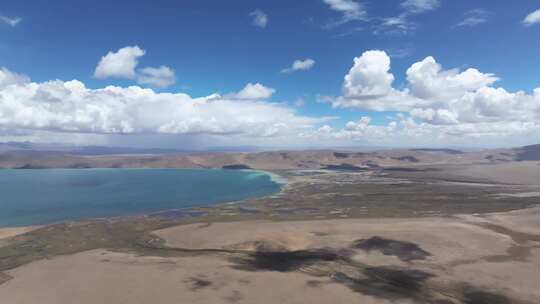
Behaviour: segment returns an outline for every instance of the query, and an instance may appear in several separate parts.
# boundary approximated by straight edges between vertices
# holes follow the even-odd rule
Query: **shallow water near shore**
[[[225,170],[211,169],[44,169],[42,170],[0,170],[0,227],[38,225],[67,220],[128,215],[171,209],[206,206],[269,195],[280,191],[280,185],[272,180],[271,176],[260,171]]]

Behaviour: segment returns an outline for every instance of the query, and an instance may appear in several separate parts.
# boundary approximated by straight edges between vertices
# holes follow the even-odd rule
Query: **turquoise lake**
[[[0,226],[20,226],[45,224],[68,220],[128,215],[217,204],[273,194],[280,190],[280,185],[272,180],[267,173],[255,171],[199,169],[42,169],[40,170],[0,170]]]

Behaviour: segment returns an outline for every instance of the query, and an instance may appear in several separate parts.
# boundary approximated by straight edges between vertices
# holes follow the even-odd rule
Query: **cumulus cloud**
[[[429,56],[423,60],[412,65],[406,72],[410,88],[411,94],[416,97],[426,100],[449,100],[461,97],[468,92],[476,91],[483,87],[491,85],[499,79],[494,74],[488,73],[483,73],[474,68],[470,68],[462,72],[457,69],[443,70],[442,67],[433,57]]]
[[[322,120],[297,115],[294,109],[283,104],[271,103],[259,100],[270,96],[274,91],[259,84],[249,84],[234,97],[223,97],[217,94],[197,99],[182,93],[159,93],[136,86],[126,87],[110,86],[98,89],[90,89],[78,80],[66,81],[57,80],[40,83],[32,82],[27,78],[3,69],[0,73],[0,128],[11,130],[32,130],[62,133],[117,134],[193,134],[238,135],[255,138],[260,137],[289,136],[310,128]]]
[[[466,27],[464,26],[470,27],[485,23],[488,21],[491,14],[490,12],[484,9],[474,9],[464,13],[465,18],[455,26],[460,27]]]
[[[540,9],[539,9],[535,11],[530,13],[531,14],[527,15],[523,21],[523,23],[527,26],[529,26],[540,23]]]
[[[440,4],[440,0],[407,0],[401,3],[402,7],[411,13],[421,13],[439,8]]]
[[[0,22],[8,25],[12,27],[14,27],[18,25],[22,20],[22,18],[18,17],[10,17],[2,15],[0,15]]]
[[[332,22],[326,25],[326,27],[334,27],[352,21],[358,20],[365,21],[368,19],[368,15],[364,5],[360,3],[353,0],[323,0],[323,2],[329,6],[333,10],[341,13],[342,17],[340,20]]]
[[[144,84],[156,87],[162,88],[167,87],[175,83],[175,72],[170,68],[166,66],[161,66],[157,68],[148,67],[140,69],[137,76],[137,82],[140,84]]]
[[[19,74],[12,72],[5,68],[1,68],[0,71],[0,90],[5,88],[11,85],[18,85],[26,83],[30,81],[30,80],[27,76],[20,74]]]
[[[392,82],[394,81],[394,77],[390,72],[390,58],[382,51],[367,51],[360,57],[355,58],[353,66],[345,77],[344,88],[344,92],[346,96],[363,98],[364,97],[374,97],[388,95],[392,89]]]
[[[359,57],[355,58],[353,66],[345,77],[342,90],[344,95],[332,100],[333,105],[337,107],[358,107],[370,110],[379,111],[393,110],[402,111],[407,109],[412,105],[416,103],[415,99],[410,97],[407,92],[396,91],[392,86],[395,77],[390,72],[390,58],[384,51],[372,50],[364,53]]]
[[[275,93],[275,89],[267,87],[259,83],[248,83],[243,89],[236,93],[231,94],[227,95],[227,96],[243,100],[257,100],[266,99],[270,97]]]
[[[369,143],[374,143],[376,144],[389,139],[395,140],[396,132],[401,132],[403,129],[398,129],[398,122],[392,122],[387,125],[375,125],[371,123],[371,117],[365,116],[356,121],[350,121],[341,129],[334,129],[327,125],[325,125],[313,132],[309,133],[304,133],[303,136],[312,140],[325,141],[337,140],[339,142],[343,142],[360,141],[364,144]],[[403,136],[401,140],[406,139]],[[396,145],[395,141],[392,145]],[[402,133],[401,136],[406,135]]]
[[[266,27],[268,23],[268,16],[266,13],[259,9],[256,10],[250,13],[251,18],[252,16],[252,21],[253,25],[254,25],[261,28],[266,28]]]
[[[95,70],[94,75],[95,77],[100,79],[111,78],[123,78],[134,79],[136,75],[135,69],[138,64],[138,59],[147,53],[138,46],[128,46],[120,49],[116,52],[111,51],[101,58]]]
[[[459,136],[466,135],[477,136],[514,133],[519,134],[540,129],[540,87],[530,95],[522,91],[509,92],[503,88],[493,86],[499,80],[494,74],[481,72],[473,67],[462,71],[455,69],[446,70],[431,56],[413,64],[407,71],[407,88],[397,89],[393,87],[394,76],[390,71],[390,57],[383,51],[368,51],[354,59],[354,65],[344,79],[342,96],[330,100],[335,107],[355,107],[373,111],[398,111],[406,113],[409,120],[403,120],[402,127],[419,132],[432,134]],[[350,127],[343,131],[350,131]]]
[[[97,66],[94,73],[94,77],[101,79],[111,78],[128,79],[134,80],[141,85],[147,85],[160,88],[167,87],[174,84],[176,78],[174,70],[166,66],[161,66],[156,68],[152,67],[137,69],[139,62],[139,58],[145,55],[146,51],[137,46],[128,46],[122,48],[115,52],[110,51],[106,55],[102,57]]]
[[[400,115],[396,120],[383,124],[373,124],[371,117],[363,117],[356,121],[349,121],[344,128],[334,129],[328,126],[324,126],[315,131],[302,133],[302,137],[307,141],[329,143],[329,142],[353,145],[357,143],[363,145],[379,145],[410,147],[410,146],[445,147],[456,145],[463,145],[481,147],[493,147],[529,144],[536,138],[540,138],[540,125],[533,122],[507,122],[503,124],[497,123],[465,123],[454,125],[436,125]]]
[[[306,59],[304,60],[295,60],[291,66],[287,68],[281,70],[282,73],[289,73],[297,71],[302,71],[309,70],[316,64],[315,60],[311,59]]]

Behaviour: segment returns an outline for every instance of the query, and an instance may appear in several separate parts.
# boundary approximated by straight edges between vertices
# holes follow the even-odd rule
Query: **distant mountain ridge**
[[[323,149],[315,150],[281,150],[249,151],[245,148],[202,150],[186,150],[143,148],[105,147],[95,146],[75,147],[26,143],[0,143],[0,168],[176,168],[222,168],[291,169],[357,168],[383,168],[401,166],[419,166],[443,164],[498,163],[516,161],[540,161],[540,144],[511,149],[494,149],[466,152],[450,149],[393,149],[365,152],[346,150]]]
[[[540,144],[535,144],[537,145],[530,145],[515,149],[517,153],[516,156],[516,160],[523,161],[536,161],[540,160]]]
[[[0,152],[32,151],[41,152],[59,152],[68,153],[74,155],[86,155],[90,156],[107,155],[153,154],[157,155],[178,154],[192,154],[210,152],[251,152],[258,151],[258,149],[253,147],[216,147],[204,149],[177,149],[155,148],[141,148],[105,146],[73,146],[49,144],[39,144],[28,142],[0,142]]]

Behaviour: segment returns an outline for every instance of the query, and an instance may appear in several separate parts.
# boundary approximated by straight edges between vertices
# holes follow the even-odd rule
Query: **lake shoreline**
[[[196,169],[123,169],[106,168],[102,169],[60,169],[12,170],[2,171],[3,190],[12,199],[2,206],[4,210],[4,220],[0,220],[0,227],[23,227],[31,225],[46,225],[69,221],[152,215],[170,210],[187,210],[221,205],[279,194],[283,189],[285,180],[271,172],[254,170]],[[25,213],[20,214],[18,210],[25,205]],[[53,213],[52,209],[61,210],[61,214]],[[22,190],[29,187],[35,190],[31,192]],[[27,207],[24,202],[29,202]]]

